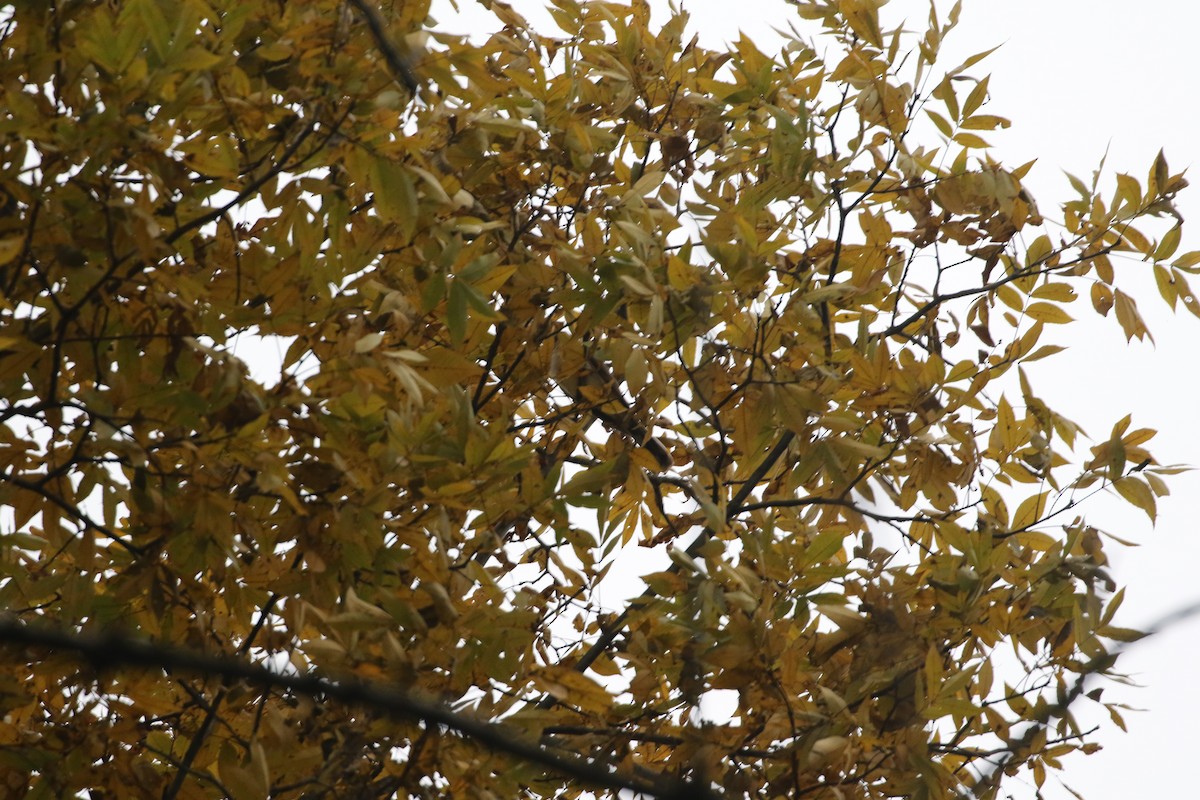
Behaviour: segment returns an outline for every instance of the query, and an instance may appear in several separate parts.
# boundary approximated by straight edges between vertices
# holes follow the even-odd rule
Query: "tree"
[[[724,53],[689,43],[685,13],[652,27],[647,5],[554,0],[554,36],[492,0],[497,30],[480,43],[436,29],[425,1],[130,0],[7,5],[0,26],[4,102],[0,242],[0,469],[4,681],[0,768],[14,797],[213,797],[572,796],[617,788],[726,797],[995,797],[1003,776],[1029,770],[1038,785],[1068,751],[1096,749],[1071,713],[1089,674],[1109,672],[1119,643],[1138,636],[1112,623],[1122,596],[1104,569],[1106,534],[1082,517],[1081,502],[1109,490],[1153,517],[1165,474],[1128,416],[1095,441],[1038,397],[1021,365],[1061,355],[1049,338],[1081,294],[1132,338],[1149,336],[1122,273],[1152,268],[1164,300],[1200,314],[1188,282],[1200,253],[1177,255],[1182,229],[1170,201],[1186,184],[1159,155],[1144,182],[1122,174],[1108,193],[1099,173],[1047,223],[1021,182],[1032,165],[1000,166],[981,136],[1009,123],[989,110],[988,82],[970,72],[985,53],[945,72],[936,57],[960,10],[930,18],[924,34],[882,29],[874,0],[796,3],[796,33],[775,57],[743,38]],[[696,713],[714,690],[736,699],[727,718]],[[254,343],[282,354],[277,372],[241,355]]]

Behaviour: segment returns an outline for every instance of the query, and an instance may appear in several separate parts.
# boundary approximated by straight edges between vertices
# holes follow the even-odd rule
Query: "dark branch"
[[[453,711],[442,704],[393,686],[351,678],[337,681],[314,675],[287,675],[236,657],[201,652],[124,634],[76,632],[46,626],[26,624],[8,614],[0,617],[0,641],[30,647],[72,652],[97,665],[172,670],[195,673],[231,681],[239,680],[264,689],[282,689],[312,697],[321,697],[349,705],[366,707],[381,714],[443,726],[492,751],[545,767],[556,774],[598,789],[627,790],[669,800],[696,794],[703,787],[689,786],[658,776],[640,778],[624,773],[605,763],[553,752],[529,741],[515,729]]]
[[[402,56],[386,32],[384,22],[377,9],[365,0],[349,0],[350,4],[361,14],[377,46],[384,57],[395,79],[401,83],[415,96],[419,88],[419,83],[406,58]]]

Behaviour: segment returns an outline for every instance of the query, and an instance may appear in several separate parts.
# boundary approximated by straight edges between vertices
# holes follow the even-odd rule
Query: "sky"
[[[1200,25],[1200,7],[1180,0],[1005,0],[964,0],[959,25],[943,46],[943,66],[950,69],[972,54],[1000,45],[1000,49],[970,72],[990,75],[991,112],[1013,120],[1011,129],[989,137],[998,160],[1012,166],[1039,159],[1026,181],[1045,213],[1070,196],[1064,171],[1088,180],[1107,151],[1106,170],[1128,172],[1143,179],[1160,147],[1173,171],[1195,165],[1195,190],[1182,195],[1178,208],[1196,227],[1185,231],[1181,252],[1200,248],[1200,106],[1193,98],[1200,71],[1193,38]],[[1105,440],[1113,423],[1132,412],[1134,426],[1159,430],[1151,448],[1161,463],[1200,464],[1200,362],[1194,343],[1200,342],[1200,321],[1185,312],[1173,316],[1157,296],[1149,266],[1130,261],[1117,264],[1119,280],[1131,280],[1155,343],[1126,342],[1115,321],[1098,319],[1081,301],[1076,323],[1063,329],[1057,343],[1069,345],[1067,353],[1028,369],[1034,388],[1049,405],[1080,424],[1096,440]],[[1127,735],[1106,720],[1096,739],[1105,749],[1092,756],[1067,759],[1064,780],[1087,800],[1133,797],[1194,797],[1194,778],[1184,766],[1193,762],[1200,711],[1200,686],[1195,677],[1200,659],[1200,618],[1193,618],[1131,647],[1118,666],[1141,685],[1136,689],[1108,683],[1105,693],[1144,711],[1126,713]],[[1160,500],[1157,526],[1119,502],[1098,498],[1084,510],[1092,524],[1139,543],[1138,548],[1112,550],[1113,574],[1128,593],[1117,624],[1144,629],[1172,611],[1200,600],[1200,472],[1174,476],[1171,496]],[[783,0],[681,0],[703,45],[716,47],[744,32],[765,50],[777,39],[771,29],[804,24]],[[922,31],[929,9],[927,0],[893,0],[882,11],[883,21],[893,25],[906,18]],[[461,17],[436,0],[433,14],[445,29],[472,30],[471,0],[459,0]],[[1031,800],[1037,796],[1032,784],[1009,783],[1007,793],[1014,800]],[[535,22],[542,0],[513,0],[512,6]],[[1048,800],[1071,798],[1051,777],[1041,793]],[[652,0],[659,23],[667,4]],[[940,0],[939,11],[948,12],[951,2]]]
[[[1107,150],[1106,169],[1144,176],[1160,147],[1174,170],[1194,165],[1196,191],[1181,196],[1180,212],[1197,227],[1185,232],[1182,250],[1200,249],[1200,110],[1188,99],[1200,73],[1193,44],[1200,8],[1168,0],[1122,3],[1109,0],[1010,0],[1004,3],[965,0],[960,24],[946,46],[964,56],[999,44],[1003,46],[978,67],[993,74],[989,87],[996,112],[1013,120],[1013,128],[993,138],[999,160],[1012,165],[1039,158],[1028,182],[1044,210],[1068,195],[1063,170],[1087,179]],[[1126,343],[1116,326],[1085,311],[1061,340],[1071,348],[1029,375],[1047,403],[1080,423],[1093,437],[1104,438],[1113,422],[1132,412],[1135,426],[1159,430],[1152,450],[1162,463],[1200,463],[1200,380],[1196,375],[1200,322],[1189,314],[1173,316],[1158,299],[1147,265],[1129,261],[1125,266],[1145,300],[1139,304],[1157,343]],[[1200,693],[1195,677],[1200,656],[1200,619],[1194,618],[1132,647],[1119,666],[1143,686],[1137,690],[1111,685],[1105,693],[1146,711],[1126,714],[1128,735],[1109,725],[1100,732],[1101,753],[1066,761],[1065,781],[1086,799],[1195,796],[1194,775],[1177,766],[1193,763]],[[1128,589],[1121,624],[1144,629],[1168,613],[1200,598],[1200,529],[1200,472],[1175,476],[1172,496],[1162,499],[1155,528],[1139,513],[1108,500],[1093,504],[1085,513],[1100,527],[1141,543],[1139,548],[1112,550],[1113,573]],[[896,0],[885,10],[894,13],[925,5],[912,0]],[[1050,781],[1044,794],[1048,798],[1071,797]],[[1033,787],[1011,789],[1015,800],[1035,797]]]

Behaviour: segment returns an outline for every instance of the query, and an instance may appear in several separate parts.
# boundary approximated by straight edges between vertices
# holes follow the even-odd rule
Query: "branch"
[[[123,547],[132,554],[143,555],[143,550],[105,525],[94,520],[80,508],[61,497],[46,490],[39,482],[35,483],[13,475],[0,474],[0,480],[14,486],[34,493],[65,511],[77,522],[89,529],[97,531]]]
[[[547,727],[543,732],[543,738],[558,736],[578,736],[605,737],[657,744],[672,747],[676,747],[688,743],[689,739],[676,735],[626,729],[617,727],[594,728],[583,725],[563,725]],[[742,747],[729,751],[730,756],[768,760],[779,759],[792,754],[796,749],[793,745],[774,749],[766,749]]]
[[[1050,253],[1032,267],[1017,271],[981,286],[936,295],[919,307],[904,320],[872,335],[876,339],[882,339],[902,333],[908,326],[924,318],[930,311],[938,308],[946,302],[964,297],[985,294],[1020,279],[1062,272],[1069,268],[1088,262],[1114,251],[1116,244],[1105,247],[1093,254],[1078,257],[1069,261],[1050,266],[1040,267],[1056,255],[1061,255],[1062,249]],[[1078,239],[1071,246],[1077,243]]]
[[[713,797],[704,786],[675,781],[657,775],[639,779],[602,762],[556,753],[529,741],[516,729],[453,711],[445,705],[391,685],[352,678],[337,681],[314,675],[287,675],[239,658],[181,648],[162,642],[111,632],[97,633],[77,632],[41,625],[29,625],[8,614],[0,615],[0,642],[71,652],[97,666],[125,666],[149,670],[179,670],[232,681],[239,680],[265,690],[283,689],[311,697],[321,697],[349,705],[364,707],[385,715],[443,726],[491,751],[505,754],[598,789],[615,791],[626,790],[668,800]]]
[[[378,48],[383,55],[395,79],[401,83],[415,96],[420,85],[405,57],[401,55],[385,30],[385,24],[377,9],[365,0],[349,0],[350,4],[361,14]]]

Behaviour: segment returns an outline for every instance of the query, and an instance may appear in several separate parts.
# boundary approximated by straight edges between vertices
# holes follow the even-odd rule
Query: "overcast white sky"
[[[1108,149],[1107,167],[1143,178],[1159,148],[1164,148],[1173,171],[1198,162],[1200,109],[1195,99],[1200,70],[1194,38],[1200,26],[1200,6],[1183,0],[1005,0],[964,0],[960,24],[945,45],[944,67],[954,67],[968,55],[1002,43],[1001,49],[971,71],[991,74],[992,111],[1014,121],[1011,130],[990,137],[1000,161],[1014,166],[1034,158],[1040,159],[1027,181],[1047,214],[1068,194],[1062,170],[1087,178]],[[1105,439],[1113,422],[1132,411],[1135,426],[1160,430],[1152,450],[1163,463],[1200,463],[1199,319],[1167,313],[1144,266],[1129,261],[1124,269],[1140,283],[1141,308],[1157,343],[1127,345],[1113,320],[1099,320],[1080,302],[1080,323],[1065,330],[1060,340],[1071,348],[1044,368],[1028,370],[1036,391],[1054,408],[1082,425],[1094,438]],[[1191,766],[1199,740],[1200,692],[1196,676],[1200,653],[1200,618],[1135,646],[1119,665],[1145,685],[1139,690],[1111,687],[1106,693],[1147,711],[1127,714],[1128,735],[1108,723],[1098,739],[1106,748],[1095,756],[1068,759],[1065,780],[1088,800],[1136,797],[1167,798],[1197,796]],[[1153,530],[1143,515],[1102,499],[1084,510],[1093,525],[1143,543],[1138,549],[1112,552],[1115,578],[1129,589],[1121,624],[1142,628],[1170,611],[1200,599],[1200,472],[1175,477],[1172,496],[1160,502],[1158,526]],[[764,45],[772,43],[771,27],[786,28],[796,14],[781,0],[684,0],[704,44],[714,46],[736,37],[739,28]],[[1196,168],[1196,191],[1183,197],[1179,209],[1195,228],[1185,234],[1181,250],[1200,249],[1200,167]],[[893,0],[884,10],[885,22],[911,18],[915,27],[923,26],[929,8],[927,0]],[[512,6],[535,21],[544,0],[513,0]],[[433,13],[446,28],[456,25],[443,0],[436,0]],[[1033,800],[1034,786],[1008,785],[1013,800]],[[1049,800],[1071,797],[1050,779],[1042,793]],[[665,13],[666,3],[652,0],[658,14]],[[941,0],[938,10],[948,12],[951,2]],[[472,0],[458,0],[465,14]]]

